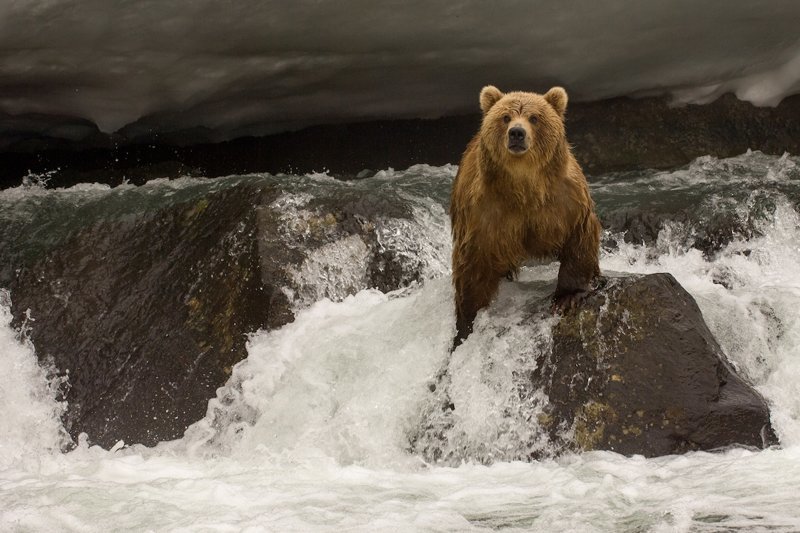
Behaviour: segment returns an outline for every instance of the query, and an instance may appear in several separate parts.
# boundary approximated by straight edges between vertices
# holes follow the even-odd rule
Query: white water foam
[[[374,256],[387,253],[403,266],[403,272],[418,272],[421,279],[430,279],[450,273],[450,225],[444,210],[436,201],[400,190],[388,201],[401,202],[410,210],[410,217],[377,216],[368,220],[354,216],[361,229],[361,233],[351,234],[344,233],[335,215],[322,209],[308,206],[314,197],[307,193],[285,193],[272,203],[271,207],[281,213],[279,229],[284,242],[298,251],[303,258],[300,264],[287,269],[294,286],[283,289],[296,311],[305,308],[322,299],[339,301],[360,290],[374,287],[370,285],[370,263]],[[310,175],[311,180],[324,182],[331,189],[345,189],[358,190],[362,198],[370,197],[370,189],[359,186],[361,182],[341,182],[323,174]],[[386,188],[399,189],[394,185],[408,175],[427,170],[427,166],[419,166],[404,172],[384,171],[369,183],[379,182]],[[453,179],[448,170],[438,178]],[[369,237],[374,234],[374,244]]]
[[[0,288],[0,377],[0,411],[4,414],[0,419],[0,469],[19,463],[35,462],[40,455],[59,451],[68,440],[59,419],[65,406],[54,399],[61,383],[56,379],[48,379],[46,371],[38,365],[33,346],[26,337],[15,332],[10,326],[12,319],[10,294],[5,290]]]
[[[699,453],[653,459],[627,458],[608,452],[596,452],[531,463],[497,462],[490,467],[467,463],[456,467],[429,467],[404,451],[403,436],[415,417],[428,382],[445,356],[452,331],[452,317],[439,324],[431,318],[446,314],[453,293],[444,279],[412,292],[389,295],[367,290],[338,303],[323,301],[300,313],[294,323],[275,331],[252,336],[249,358],[237,367],[228,388],[240,387],[239,407],[247,404],[257,415],[239,431],[190,431],[185,439],[149,450],[137,446],[110,452],[83,445],[67,455],[42,454],[36,465],[16,463],[0,469],[0,525],[11,531],[368,531],[482,531],[498,529],[513,531],[693,531],[748,530],[794,531],[800,524],[794,494],[800,475],[800,446],[757,452],[734,450],[719,454]],[[507,391],[481,387],[480,371],[460,374],[464,392],[481,389],[472,422],[492,418],[493,400],[504,402]],[[474,344],[492,344],[491,330],[516,313],[504,310],[494,316],[484,313]],[[508,283],[501,298],[512,307],[526,293]],[[486,423],[477,425],[474,434],[486,436]]]
[[[429,381],[441,366],[447,354],[452,335],[452,319],[429,320],[438,316],[448,317],[452,292],[446,280],[440,280],[423,290],[386,294],[375,291],[363,291],[338,303],[322,300],[299,314],[296,321],[278,330],[254,335],[250,339],[247,359],[235,367],[231,380],[210,403],[208,416],[188,431],[184,444],[192,449],[215,452],[219,449],[249,455],[254,450],[300,457],[324,455],[344,464],[357,463],[379,465],[406,460],[406,433],[414,422]]]

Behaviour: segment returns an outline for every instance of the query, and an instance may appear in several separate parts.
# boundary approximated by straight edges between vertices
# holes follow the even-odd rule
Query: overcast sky
[[[392,117],[431,117],[477,111],[478,90],[488,82],[505,89],[546,91],[554,83],[565,86],[574,101],[643,92],[669,92],[689,100],[703,100],[729,90],[759,104],[775,105],[786,94],[800,92],[800,0],[634,0],[490,1],[258,0],[1,0],[0,5],[0,113],[42,112],[87,117],[109,132],[149,114],[151,124],[171,129],[201,125],[236,133],[255,128],[266,132],[325,122]]]

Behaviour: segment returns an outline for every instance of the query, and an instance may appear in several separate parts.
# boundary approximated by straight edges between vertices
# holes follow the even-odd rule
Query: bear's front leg
[[[457,347],[472,333],[474,320],[479,310],[489,305],[497,291],[500,281],[506,273],[502,272],[489,272],[470,269],[465,271],[454,273],[456,324],[457,333],[453,341],[452,350]]]
[[[560,263],[557,286],[553,299],[553,311],[565,311],[577,307],[589,293],[593,280],[600,274],[599,263],[599,244],[601,228],[595,214],[590,212],[586,217],[575,229],[566,242],[559,255]]]

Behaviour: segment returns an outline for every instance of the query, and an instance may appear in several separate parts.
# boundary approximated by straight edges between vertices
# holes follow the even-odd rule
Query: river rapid
[[[69,452],[60,451],[67,438],[59,418],[66,406],[56,400],[59,383],[23,332],[12,330],[10,305],[15,295],[0,289],[0,527],[1,531],[179,531],[607,531],[654,532],[800,531],[800,315],[800,158],[750,152],[730,159],[700,158],[682,168],[606,175],[591,179],[592,194],[605,227],[601,264],[602,270],[640,273],[669,272],[692,294],[729,359],[769,402],[782,447],[759,451],[736,449],[646,459],[604,452],[558,455],[531,463],[518,461],[520,427],[510,427],[504,416],[514,399],[502,377],[531,362],[515,358],[515,340],[527,334],[521,329],[499,338],[497,332],[523,315],[527,282],[555,278],[556,264],[523,267],[519,281],[504,283],[493,306],[479,316],[475,336],[453,353],[451,392],[468,402],[447,444],[467,451],[459,464],[429,464],[411,451],[409,441],[430,398],[428,384],[446,361],[454,327],[449,269],[449,225],[446,210],[456,167],[415,166],[404,171],[385,170],[362,180],[341,183],[322,173],[308,176],[234,176],[217,180],[191,178],[112,188],[93,184],[51,191],[31,182],[0,192],[0,210],[5,222],[41,217],[40,228],[65,214],[115,208],[134,196],[157,202],[203,194],[242,180],[281,180],[297,184],[283,199],[287,218],[293,216],[305,197],[357,190],[388,195],[408,203],[415,215],[411,224],[395,224],[383,239],[409,239],[409,257],[422,263],[425,281],[388,294],[368,289],[349,295],[308,277],[322,288],[299,299],[295,321],[277,330],[251,332],[247,355],[209,405],[207,416],[190,427],[183,438],[148,448],[120,443],[108,451],[81,441]],[[340,242],[344,256],[352,242]],[[496,370],[487,376],[487,359]]]

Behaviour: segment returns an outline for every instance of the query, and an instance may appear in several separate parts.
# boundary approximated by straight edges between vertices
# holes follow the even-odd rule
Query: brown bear
[[[480,105],[483,115],[481,128],[465,149],[453,186],[450,210],[453,242],[452,265],[457,325],[455,348],[472,332],[472,325],[478,311],[490,303],[502,278],[515,275],[523,262],[529,258],[557,258],[560,262],[557,286],[554,296],[554,308],[564,310],[574,307],[584,298],[599,272],[598,256],[601,227],[595,214],[586,179],[571,151],[565,135],[564,119],[568,98],[564,88],[554,87],[543,95],[527,92],[503,93],[494,86],[486,86],[480,92]]]

